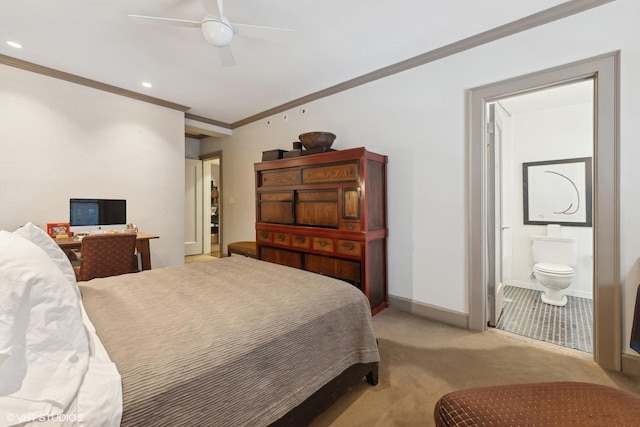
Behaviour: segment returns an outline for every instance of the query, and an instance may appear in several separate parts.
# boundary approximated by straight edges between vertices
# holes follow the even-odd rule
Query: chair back
[[[90,280],[94,278],[113,276],[132,272],[132,258],[135,252],[136,238],[136,233],[105,233],[103,234],[93,234],[83,238],[81,246],[81,250],[82,262],[80,268],[79,280],[84,281]]]

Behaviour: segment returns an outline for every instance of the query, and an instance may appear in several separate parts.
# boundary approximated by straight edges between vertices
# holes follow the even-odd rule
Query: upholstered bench
[[[228,244],[227,249],[228,247],[228,257],[235,253],[252,258],[256,258],[256,242],[252,241],[244,241],[240,242],[236,242]]]
[[[640,396],[611,387],[594,384],[575,382],[549,382],[545,383],[519,384],[478,388],[455,391],[444,396],[436,403],[434,411],[435,425],[439,427],[462,426],[604,426],[640,426]]]

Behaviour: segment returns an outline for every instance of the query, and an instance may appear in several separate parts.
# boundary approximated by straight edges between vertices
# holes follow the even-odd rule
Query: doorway
[[[593,154],[594,82],[592,77],[503,98],[487,104],[488,179],[494,182],[488,195],[491,200],[494,229],[493,237],[489,231],[490,245],[496,249],[488,262],[496,267],[490,270],[488,283],[489,325],[500,330],[587,353],[593,353],[593,285],[592,185],[591,162]],[[533,269],[534,264],[541,266],[546,262],[567,263],[562,268],[571,271],[572,278],[561,292],[565,305],[560,300],[549,303],[545,289],[536,278]],[[562,260],[550,253],[534,254],[531,240],[535,237],[536,243],[549,240],[553,234],[553,241],[574,250],[574,260]]]
[[[490,254],[494,254],[495,247],[490,246],[495,228],[495,218],[490,212],[491,200],[490,195],[494,192],[487,172],[486,123],[487,104],[511,96],[593,77],[595,106],[593,160],[593,301],[593,355],[596,362],[606,368],[619,371],[621,355],[619,229],[618,166],[618,133],[619,53],[615,52],[470,90],[469,95],[469,206],[469,328],[475,330],[486,330],[488,322],[488,281],[491,271],[495,269],[495,264],[490,264]]]
[[[222,210],[222,165],[222,152],[216,152],[201,157],[202,161],[203,193],[203,204],[202,227],[204,236],[203,241],[203,253],[208,254],[214,257],[221,257],[223,219]]]
[[[202,161],[188,158],[185,161],[185,197],[184,240],[184,256],[191,256],[198,255],[203,253],[203,231],[201,226],[202,222]]]

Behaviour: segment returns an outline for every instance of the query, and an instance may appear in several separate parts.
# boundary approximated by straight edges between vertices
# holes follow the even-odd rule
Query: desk
[[[138,232],[136,242],[136,251],[140,254],[141,258],[142,270],[150,270],[151,266],[150,249],[149,240],[159,238],[159,236]],[[77,249],[81,249],[82,239],[75,237],[64,239],[54,239],[56,242],[66,254],[68,250]]]

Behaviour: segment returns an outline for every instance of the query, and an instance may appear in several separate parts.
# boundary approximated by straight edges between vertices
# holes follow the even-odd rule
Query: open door
[[[489,256],[488,277],[488,325],[496,327],[503,310],[505,285],[508,281],[511,273],[511,228],[509,222],[511,217],[509,210],[512,192],[509,183],[513,181],[510,177],[512,171],[510,156],[505,156],[506,149],[509,144],[509,132],[505,131],[508,123],[509,117],[505,110],[497,103],[492,103],[487,105],[487,154],[489,182],[488,202],[490,213],[487,218],[488,224],[488,251]]]
[[[203,158],[203,217],[203,253],[216,257],[221,257],[222,235],[222,192],[221,179],[222,157],[221,153],[212,153],[207,158]]]
[[[185,209],[184,248],[185,256],[202,254],[203,243],[202,216],[203,212],[202,165],[202,161],[193,159],[185,159]]]

